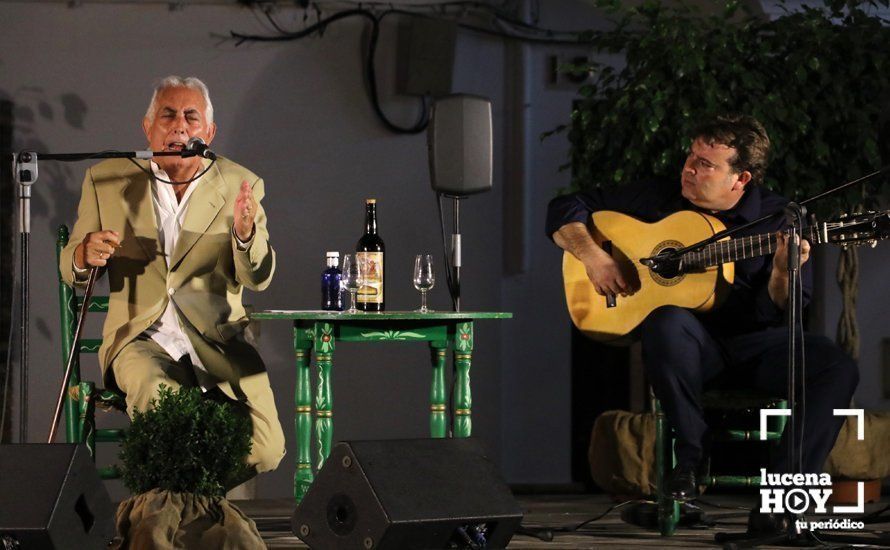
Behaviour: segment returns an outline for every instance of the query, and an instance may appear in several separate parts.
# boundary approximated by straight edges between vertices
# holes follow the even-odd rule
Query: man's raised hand
[[[234,229],[238,238],[243,242],[249,241],[253,235],[254,225],[258,204],[254,198],[250,185],[246,180],[242,182],[239,194],[235,201],[234,216]]]

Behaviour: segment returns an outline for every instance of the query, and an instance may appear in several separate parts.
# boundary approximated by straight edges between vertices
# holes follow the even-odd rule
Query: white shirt
[[[169,263],[181,232],[182,224],[188,208],[190,197],[203,179],[203,176],[191,182],[180,200],[177,199],[172,185],[164,183],[157,179],[170,180],[167,175],[155,162],[151,162],[151,167],[155,177],[151,181],[152,200],[159,233],[159,242],[163,248],[163,254],[169,268]],[[143,335],[148,336],[163,348],[176,361],[188,354],[195,371],[196,376],[204,391],[211,389],[217,384],[209,381],[209,377],[205,368],[184,331],[174,301],[170,298],[162,314],[154,324],[144,331]]]

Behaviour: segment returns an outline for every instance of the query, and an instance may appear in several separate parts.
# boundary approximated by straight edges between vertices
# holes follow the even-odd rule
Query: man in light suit
[[[248,320],[242,304],[242,288],[259,291],[269,286],[275,267],[275,254],[269,243],[265,212],[260,204],[264,194],[263,179],[224,157],[215,162],[197,156],[188,158],[156,157],[152,162],[117,159],[102,162],[87,170],[76,220],[69,244],[61,254],[60,269],[67,284],[85,284],[92,266],[108,274],[110,294],[99,359],[107,385],[124,391],[129,412],[147,409],[162,383],[173,388],[181,386],[200,387],[207,392],[221,392],[252,419],[252,450],[246,461],[259,472],[275,469],[284,454],[284,438],[266,371],[258,352],[243,338]],[[208,89],[199,79],[170,76],[158,84],[142,124],[151,151],[180,151],[196,136],[211,144],[216,132]]]

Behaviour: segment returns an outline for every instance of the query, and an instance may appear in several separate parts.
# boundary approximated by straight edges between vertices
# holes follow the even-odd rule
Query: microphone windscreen
[[[206,145],[203,139],[199,137],[195,136],[196,137],[191,137],[188,141],[186,145],[186,149],[190,151],[194,151],[199,147],[197,146],[202,146]]]

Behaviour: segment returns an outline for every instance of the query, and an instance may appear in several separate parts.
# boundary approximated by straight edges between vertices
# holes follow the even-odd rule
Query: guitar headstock
[[[827,242],[844,246],[854,246],[865,245],[876,246],[878,241],[890,238],[890,211],[868,212],[851,215],[844,214],[834,221],[818,224],[819,242]]]

